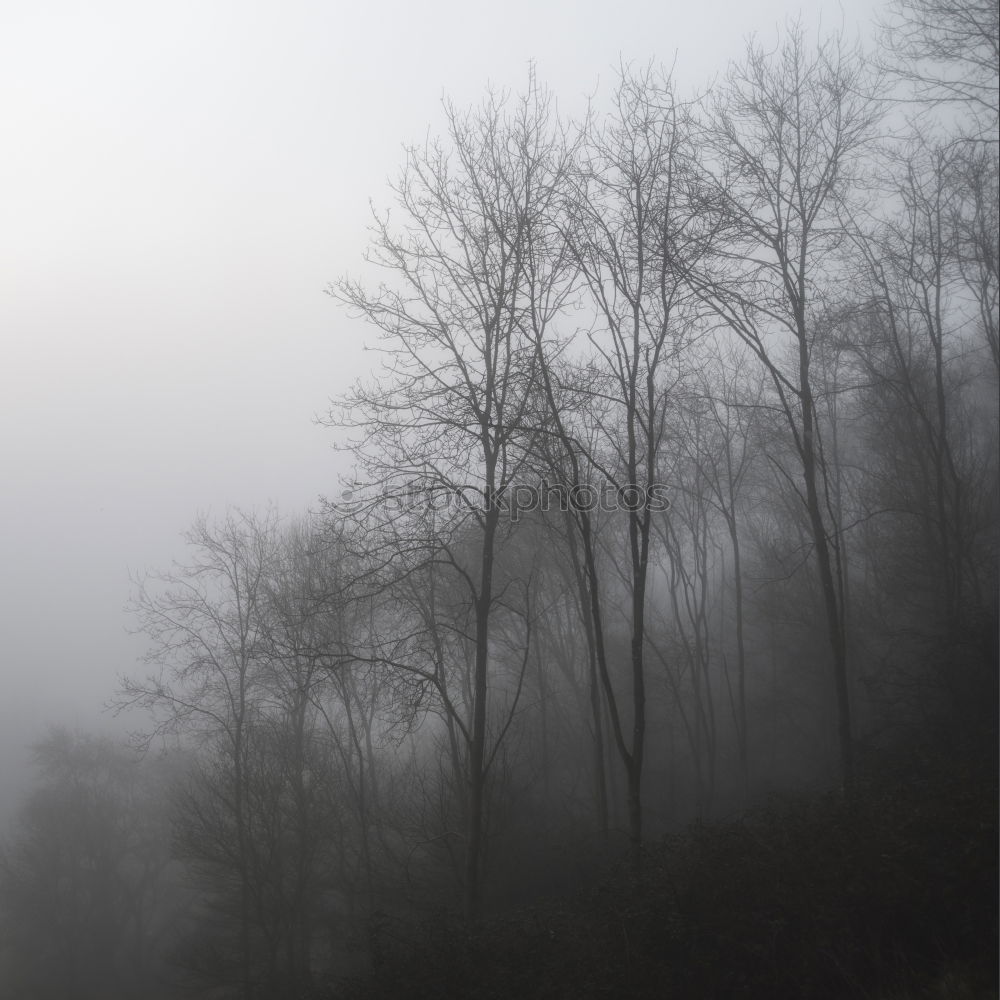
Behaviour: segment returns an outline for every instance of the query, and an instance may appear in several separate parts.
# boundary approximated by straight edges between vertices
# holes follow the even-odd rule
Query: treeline
[[[329,292],[377,332],[382,367],[336,403],[329,417],[356,464],[350,486],[305,518],[238,511],[193,525],[186,557],[169,572],[137,581],[132,610],[149,643],[149,677],[124,677],[116,704],[149,710],[147,745],[173,750],[141,759],[101,741],[55,733],[40,746],[41,780],[0,865],[7,933],[2,969],[19,997],[88,997],[180,995],[295,998],[322,994],[326,980],[379,962],[398,920],[461,908],[467,918],[567,886],[625,849],[639,877],[648,840],[691,820],[731,815],[766,793],[811,784],[853,792],[861,749],[890,745],[905,731],[995,733],[997,700],[998,314],[997,5],[905,0],[876,60],[792,26],[773,52],[754,42],[706,97],[687,99],[660,70],[623,68],[606,112],[564,122],[534,76],[522,96],[492,94],[470,111],[446,104],[446,134],[407,151],[391,214],[374,216],[368,261],[381,278],[339,281]]]

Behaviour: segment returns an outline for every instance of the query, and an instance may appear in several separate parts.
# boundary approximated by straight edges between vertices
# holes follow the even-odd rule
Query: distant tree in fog
[[[253,922],[252,873],[252,842],[247,774],[252,732],[260,711],[262,658],[266,648],[264,605],[266,576],[273,551],[275,520],[273,513],[261,519],[233,510],[218,525],[200,517],[186,537],[192,551],[192,560],[161,576],[140,580],[132,609],[140,629],[150,638],[151,646],[147,659],[158,671],[144,680],[123,677],[118,707],[140,707],[151,711],[160,732],[185,733],[210,743],[221,756],[225,785],[216,789],[227,820],[238,896],[236,955],[230,974],[246,1000],[252,995],[251,966],[251,926]]]
[[[853,778],[853,743],[845,624],[844,569],[839,546],[840,526],[832,520],[828,499],[830,487],[821,431],[821,399],[812,365],[825,304],[842,275],[845,205],[856,195],[861,159],[874,149],[875,129],[881,113],[858,55],[844,51],[838,39],[824,40],[811,52],[802,27],[793,27],[775,54],[765,52],[756,41],[749,44],[744,59],[731,66],[726,83],[714,98],[708,135],[718,167],[706,174],[706,204],[719,214],[727,239],[710,267],[692,274],[705,300],[727,327],[746,344],[767,372],[796,457],[795,486],[807,515],[831,655],[842,781],[849,785]]]
[[[888,72],[910,85],[913,106],[916,111],[940,109],[965,111],[970,116],[965,129],[967,137],[996,143],[1000,100],[1000,17],[996,0],[893,0],[884,23],[884,66]]]
[[[19,1000],[104,1000],[170,995],[165,979],[167,953],[175,942],[183,894],[178,889],[169,851],[168,774],[153,757],[145,760],[135,752],[105,739],[54,730],[33,749],[38,782],[21,809],[13,835],[0,854],[0,961]]]

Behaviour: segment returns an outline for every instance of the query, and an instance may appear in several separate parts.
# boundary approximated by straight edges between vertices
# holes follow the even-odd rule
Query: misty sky
[[[312,422],[368,363],[360,349],[366,332],[323,295],[325,284],[357,266],[364,248],[369,197],[386,206],[385,180],[401,165],[401,145],[440,129],[443,93],[464,104],[480,99],[486,84],[523,88],[531,59],[567,114],[577,111],[600,83],[605,93],[619,60],[674,62],[683,89],[706,85],[755,29],[768,40],[790,14],[862,38],[870,35],[871,4],[639,0],[472,2],[190,2],[7,0],[0,5],[0,685],[0,821],[7,811],[24,746],[49,721],[94,728],[117,675],[137,668],[142,640],[126,633],[129,575],[184,556],[180,536],[197,512],[276,503],[285,514],[303,511],[322,493],[333,494],[345,461],[331,450],[332,433]]]

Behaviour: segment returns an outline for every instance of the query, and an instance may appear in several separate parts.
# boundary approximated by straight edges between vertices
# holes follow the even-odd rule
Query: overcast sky
[[[179,537],[197,512],[276,503],[284,513],[301,512],[335,487],[342,460],[331,451],[332,433],[312,422],[364,367],[363,331],[322,294],[325,284],[358,265],[364,247],[369,198],[386,205],[385,181],[401,164],[401,145],[440,127],[442,94],[464,104],[480,99],[486,84],[523,87],[531,59],[565,111],[574,112],[601,81],[605,92],[619,60],[676,62],[677,78],[692,91],[723,70],[753,30],[770,40],[788,16],[868,37],[872,6],[856,0],[801,5],[790,0],[602,0],[323,2],[260,0],[89,1],[9,0],[0,3],[0,649],[0,815],[8,808],[24,746],[49,721],[93,728],[120,672],[135,670],[142,641],[126,633],[130,573],[164,566],[184,553]]]

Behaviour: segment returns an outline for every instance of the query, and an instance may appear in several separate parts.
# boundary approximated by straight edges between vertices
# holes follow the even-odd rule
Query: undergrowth
[[[379,963],[366,978],[338,984],[331,996],[348,1000],[383,998],[442,1000],[596,1000],[600,998],[826,1000],[974,1000],[997,996],[997,810],[995,760],[991,754],[956,748],[947,753],[915,749],[866,764],[852,796],[836,793],[774,801],[733,822],[696,825],[649,847],[638,880],[624,864],[594,888],[489,919],[473,931],[456,915],[443,913],[418,921],[379,919]]]

